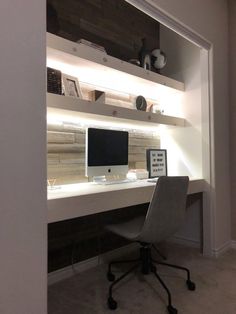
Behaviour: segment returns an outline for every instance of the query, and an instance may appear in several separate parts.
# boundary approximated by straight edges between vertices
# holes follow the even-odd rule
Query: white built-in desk
[[[74,218],[89,215],[116,209],[150,202],[155,185],[155,183],[147,182],[147,180],[140,180],[135,182],[109,185],[100,185],[93,183],[86,183],[70,184],[61,186],[52,190],[48,190],[48,223],[60,221]],[[189,184],[188,194],[193,194],[205,191],[205,181],[202,179],[192,179]]]

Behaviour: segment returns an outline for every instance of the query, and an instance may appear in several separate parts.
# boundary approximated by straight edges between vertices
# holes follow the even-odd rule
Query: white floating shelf
[[[135,95],[142,95],[147,98],[157,99],[161,96],[162,97],[172,92],[173,93],[184,91],[185,88],[183,83],[137,66],[108,55],[100,50],[76,43],[48,33],[47,36],[47,66],[53,67],[67,74],[78,77],[80,81],[97,86]]]
[[[48,115],[60,117],[60,120],[73,121],[81,119],[89,119],[99,121],[106,121],[106,122],[130,124],[134,126],[151,127],[156,127],[160,124],[164,125],[179,126],[185,126],[185,119],[181,118],[152,113],[146,112],[120,107],[104,104],[97,102],[93,102],[72,97],[68,97],[49,93],[47,93],[47,105]]]

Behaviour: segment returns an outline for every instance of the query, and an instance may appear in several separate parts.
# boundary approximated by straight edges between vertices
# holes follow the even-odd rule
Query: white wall
[[[46,260],[47,244],[47,231],[46,174],[46,147],[45,72],[45,17],[46,7],[44,1],[30,0],[16,1],[1,0],[0,9],[0,40],[1,44],[0,55],[0,141],[0,167],[1,171],[0,180],[0,246],[1,250],[0,267],[0,314],[43,314],[47,312],[46,298],[47,290],[47,264]]]
[[[213,123],[211,132],[211,137],[213,168],[211,172],[212,180],[212,191],[215,196],[213,203],[215,207],[212,214],[209,218],[212,222],[212,243],[213,251],[219,252],[220,249],[229,244],[231,238],[230,231],[230,187],[229,164],[229,116],[228,93],[228,68],[227,64],[228,48],[228,15],[227,1],[223,0],[191,0],[187,1],[183,0],[176,1],[170,0],[148,0],[147,2],[154,4],[160,9],[200,35],[213,44],[211,53],[212,59],[210,78],[210,83],[212,88],[211,99],[212,105],[210,114],[213,118]]]
[[[176,233],[172,239],[175,241],[188,244],[188,245],[202,249],[202,244],[203,239],[202,234],[202,221],[201,208],[202,204],[201,200],[195,200],[194,202],[189,205],[186,214],[185,222],[184,223],[180,230]]]
[[[174,100],[167,107],[164,113],[171,114],[176,110],[182,112],[181,116],[186,119],[186,126],[183,128],[171,128],[165,132],[161,138],[161,148],[168,148],[168,173],[171,175],[187,175],[193,178],[202,178],[202,145],[201,114],[201,92],[200,69],[200,49],[196,46],[169,29],[161,25],[160,30],[160,48],[166,53],[168,62],[162,70],[162,74],[181,81],[185,83],[185,90],[179,103]]]

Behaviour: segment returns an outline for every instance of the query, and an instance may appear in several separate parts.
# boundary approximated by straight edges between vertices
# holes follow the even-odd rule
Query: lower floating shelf
[[[73,121],[76,118],[95,120],[110,122],[130,124],[134,126],[151,127],[157,127],[158,125],[181,126],[181,127],[185,126],[185,119],[177,117],[168,116],[161,114],[146,112],[105,104],[80,99],[72,97],[68,97],[49,93],[47,93],[47,107],[48,115],[55,115],[60,116],[62,120],[64,116],[67,121],[69,117],[73,117]]]

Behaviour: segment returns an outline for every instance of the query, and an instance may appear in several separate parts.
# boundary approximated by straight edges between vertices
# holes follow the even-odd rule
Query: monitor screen
[[[128,170],[128,132],[124,131],[109,130],[105,129],[87,128],[86,145],[86,176],[94,176],[118,174],[126,174]]]

